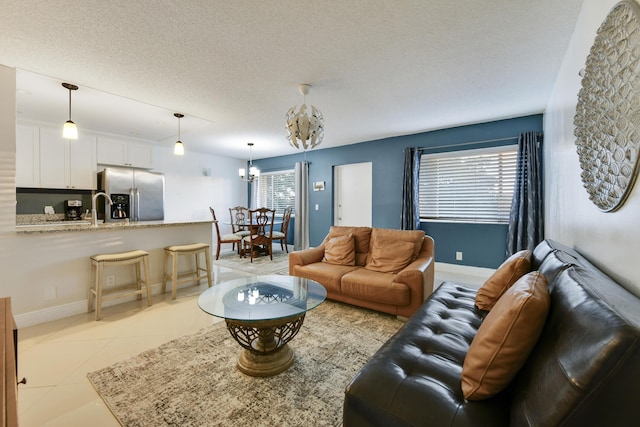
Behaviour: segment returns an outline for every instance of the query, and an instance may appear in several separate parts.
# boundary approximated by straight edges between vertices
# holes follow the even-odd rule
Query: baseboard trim
[[[14,316],[18,329],[44,323],[68,317],[87,312],[87,300],[83,300],[47,308],[26,313],[14,315]]]
[[[81,314],[87,313],[88,299],[83,300],[60,305],[21,314],[13,315],[18,328],[23,328],[61,319]],[[135,300],[137,296],[131,296],[115,300],[105,301],[102,306],[107,307]],[[161,283],[151,285],[151,295],[161,294]]]
[[[494,269],[479,267],[462,265],[458,264],[452,264],[439,262],[435,262],[435,267],[436,271],[450,273],[483,277],[486,276],[491,276],[496,270]]]

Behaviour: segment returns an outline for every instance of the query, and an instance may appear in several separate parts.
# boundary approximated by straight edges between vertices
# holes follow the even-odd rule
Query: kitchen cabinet
[[[40,188],[84,189],[95,190],[97,186],[96,142],[95,137],[80,135],[77,140],[67,140],[62,137],[60,129],[49,129],[41,128],[39,153],[40,157]]]
[[[32,188],[39,187],[40,179],[40,165],[39,142],[39,128],[35,126],[22,125],[18,125],[16,131],[16,186],[21,187]]]
[[[125,166],[138,168],[153,169],[153,149],[152,145],[123,139],[118,139],[106,137],[98,137],[97,146],[97,164]]]

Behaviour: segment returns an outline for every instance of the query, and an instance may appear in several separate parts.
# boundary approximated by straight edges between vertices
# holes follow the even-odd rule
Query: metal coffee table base
[[[237,368],[246,375],[258,377],[264,377],[276,375],[288,369],[294,362],[294,351],[286,344],[276,353],[265,355],[260,355],[247,350],[243,350],[238,359]]]
[[[239,356],[237,366],[239,370],[247,375],[262,377],[271,376],[281,373],[294,364],[294,352],[287,344],[299,331],[303,323],[305,314],[298,315],[277,319],[253,321],[226,319],[227,328],[232,336],[244,349]]]

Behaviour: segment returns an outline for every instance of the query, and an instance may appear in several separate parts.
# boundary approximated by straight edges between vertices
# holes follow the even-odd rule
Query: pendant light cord
[[[71,121],[71,89],[69,89],[69,121]]]

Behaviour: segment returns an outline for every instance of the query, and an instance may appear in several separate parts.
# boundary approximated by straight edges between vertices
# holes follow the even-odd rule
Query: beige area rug
[[[288,253],[280,249],[279,245],[275,244],[273,248],[273,260],[267,255],[261,255],[260,257],[254,258],[252,263],[249,257],[245,258],[240,258],[238,254],[231,250],[229,245],[225,245],[230,248],[225,250],[224,246],[221,250],[219,259],[215,261],[215,246],[213,249],[213,264],[246,272],[253,274],[265,275],[272,274],[288,274]],[[290,245],[289,251],[293,251]]]
[[[326,301],[307,314],[302,329],[289,344],[295,352],[295,361],[293,366],[281,374],[266,378],[248,377],[236,369],[236,362],[241,349],[228,332],[223,321],[195,333],[169,342],[109,367],[88,374],[89,379],[119,422],[124,426],[335,426],[342,425],[342,408],[345,388],[358,371],[384,342],[402,326],[402,322],[392,316],[331,301]]]

